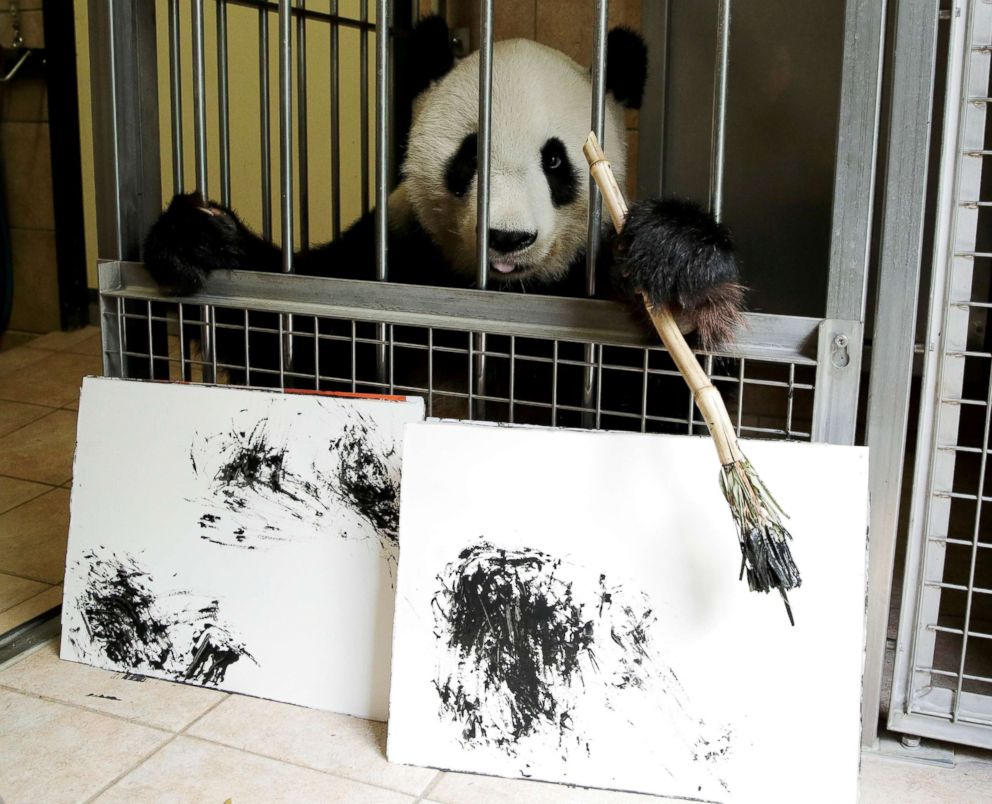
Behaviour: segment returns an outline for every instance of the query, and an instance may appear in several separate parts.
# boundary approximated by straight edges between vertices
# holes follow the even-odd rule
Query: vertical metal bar
[[[643,351],[642,380],[641,420],[641,433],[646,432],[648,391],[649,371],[649,360],[650,350],[646,347]]]
[[[212,343],[216,343],[216,321],[215,308],[212,306],[208,306],[207,309],[210,334]],[[211,369],[211,375],[213,383],[217,381],[217,358],[216,349],[212,349],[210,353]]]
[[[646,42],[649,62],[644,92],[644,102],[638,115],[638,131],[637,198],[647,198],[662,195],[664,191],[664,154],[666,138],[666,111],[667,73],[670,0],[644,0],[641,4],[641,32]]]
[[[184,328],[184,319],[183,304],[177,304],[178,328],[178,337],[180,357],[180,380],[184,381],[188,380],[187,373]]]
[[[428,330],[428,394],[427,415],[433,415],[433,398],[434,394],[433,387],[433,355],[434,351],[433,344],[433,329],[431,326]]]
[[[267,239],[272,238],[272,198],[271,175],[270,90],[268,10],[264,7],[259,9],[259,75],[260,97],[260,155],[262,218],[262,235]]]
[[[478,124],[477,155],[477,284],[480,289],[486,290],[489,270],[488,243],[489,226],[491,127],[492,96],[493,24],[493,0],[481,0],[480,4]]]
[[[592,66],[591,126],[603,147],[607,147],[604,142],[607,40],[608,10],[608,0],[596,0],[596,17]],[[594,180],[590,176],[586,262],[586,295],[592,297],[596,292],[596,267],[602,234],[602,211],[601,196]]]
[[[169,0],[169,15],[168,22],[169,42],[171,123],[173,181],[173,194],[180,194],[184,192],[184,173],[182,111],[181,53],[180,42],[179,0]]]
[[[222,205],[229,206],[231,202],[230,173],[230,138],[229,113],[228,45],[227,0],[218,0],[216,21],[217,27],[218,111],[220,178],[220,197]]]
[[[356,323],[353,319],[351,322],[351,391],[355,393],[357,385],[356,343],[356,331],[357,327]]]
[[[209,199],[206,136],[205,43],[204,38],[203,0],[192,0],[193,115],[194,129],[194,162],[197,191],[205,203]],[[201,329],[201,350],[205,361],[210,361],[213,350],[212,332],[209,326],[209,310],[205,306],[202,310],[204,323]],[[204,382],[214,382],[216,379],[204,364],[203,377]]]
[[[330,48],[331,95],[330,100],[332,221],[332,238],[337,239],[341,233],[340,130],[340,61],[339,26],[336,20],[331,22],[330,37],[331,41]],[[367,67],[366,74],[362,79],[361,94],[363,101],[361,112],[364,116],[363,146],[365,150],[363,191],[366,202],[368,198],[367,180],[368,176],[367,161],[367,125],[368,121],[367,98]],[[364,27],[361,32],[362,42],[366,49],[363,59],[367,57],[367,35]],[[331,4],[331,14],[338,15],[338,1],[334,0]],[[363,0],[362,9],[367,17],[367,0]]]
[[[605,109],[608,8],[608,0],[596,0],[595,11],[596,17],[592,66],[591,128],[603,144],[605,137]],[[594,180],[590,176],[586,259],[586,295],[592,297],[596,292],[596,270],[602,235],[602,209],[601,196]],[[582,407],[589,410],[597,393],[595,386],[596,376],[591,366],[595,359],[595,346],[587,343],[584,348],[584,359]],[[583,414],[584,426],[591,426],[588,414]]]
[[[244,311],[244,339],[245,361],[245,385],[251,386],[250,377],[250,321],[249,312],[246,308]]]
[[[149,299],[146,303],[146,317],[147,327],[148,347],[149,369],[149,377],[154,377],[153,333],[152,332],[152,304]]]
[[[477,231],[477,286],[483,290],[487,289],[489,268],[489,208],[490,200],[492,112],[493,32],[493,0],[480,0],[479,70],[477,162]],[[474,367],[473,381],[480,397],[486,396],[486,333],[478,333],[473,336],[478,357]],[[480,418],[485,418],[485,401],[480,399]]]
[[[305,250],[309,244],[308,142],[307,129],[307,74],[306,51],[306,15],[300,12],[296,19],[297,53],[297,105],[298,151],[300,227],[301,248]],[[298,0],[298,7],[301,11],[306,9],[306,0]]]
[[[279,87],[281,231],[282,236],[281,265],[282,273],[293,274],[294,225],[293,215],[292,118],[291,0],[279,0]],[[292,364],[292,337],[293,323],[291,315],[280,315],[280,386],[285,387],[284,370]]]
[[[315,390],[320,391],[320,345],[319,322],[318,316],[313,316],[314,334],[314,368]]]
[[[739,437],[741,433],[743,408],[743,398],[745,383],[745,368],[746,360],[741,357],[739,361],[738,382],[738,393],[736,423],[736,432]]]
[[[209,197],[207,173],[206,132],[206,98],[204,56],[203,0],[192,0],[193,76],[194,147],[194,156],[197,190],[206,201]]]
[[[92,96],[95,190],[98,258],[117,260],[139,260],[143,241],[151,224],[161,213],[161,154],[159,146],[158,86],[155,17],[155,6],[145,0],[89,0],[90,71]]]
[[[515,389],[516,345],[516,336],[510,336],[510,340],[509,389],[509,419],[510,423],[514,423],[515,401]]]
[[[552,427],[557,426],[557,405],[558,393],[559,343],[556,339],[553,343],[552,384]]]
[[[127,377],[127,373],[124,353],[126,339],[125,335],[124,320],[125,309],[123,297],[117,297],[117,328],[118,354],[119,364],[121,368],[121,377]]]
[[[915,345],[915,329],[927,193],[934,73],[937,42],[938,8],[924,2],[899,3],[895,23],[888,153],[878,265],[878,285],[868,397],[867,440],[870,452],[869,485],[871,498],[865,657],[862,705],[862,746],[872,747],[877,735],[892,580],[898,524]],[[854,294],[849,303],[860,310],[860,295]]]
[[[729,44],[731,13],[731,0],[719,0],[718,5],[717,36],[717,56],[715,62],[711,146],[710,195],[710,210],[718,221],[722,219],[723,209],[723,194],[725,154],[726,107],[728,78]]]
[[[376,278],[381,281],[388,280],[388,198],[390,167],[390,136],[391,110],[389,100],[391,77],[390,23],[391,13],[389,0],[376,0],[376,185],[375,234]],[[376,355],[377,378],[381,383],[386,373],[385,326],[380,323],[377,327],[378,346]]]
[[[369,125],[368,102],[368,0],[360,0],[360,65],[359,69],[360,91],[360,147],[361,169],[361,202],[363,215],[368,212],[370,203],[369,192]],[[335,99],[337,96],[337,84],[333,88]],[[332,27],[332,36],[335,29]]]
[[[376,279],[385,281],[388,277],[388,225],[387,214],[389,167],[389,138],[390,116],[389,91],[391,75],[390,64],[390,3],[386,0],[376,0],[376,205],[375,222],[376,244]]]
[[[294,224],[293,215],[292,128],[292,72],[291,49],[291,9],[290,0],[279,0],[279,106],[280,200],[282,247],[282,255],[281,268],[283,273],[293,273]]]
[[[786,424],[786,432],[787,438],[791,436],[792,432],[793,411],[794,407],[795,379],[795,363],[789,363],[789,377]]]

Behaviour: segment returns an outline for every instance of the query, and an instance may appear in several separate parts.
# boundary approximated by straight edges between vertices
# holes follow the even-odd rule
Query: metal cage
[[[204,0],[192,0],[192,81],[181,80],[179,0],[169,0],[167,17],[156,19],[155,4],[139,0],[89,0],[99,234],[99,295],[105,374],[285,387],[298,381],[322,390],[422,394],[430,414],[554,425],[695,433],[704,427],[671,361],[652,333],[623,306],[609,301],[498,293],[486,289],[489,110],[487,90],[492,78],[493,1],[479,1],[480,40],[478,289],[404,287],[389,282],[385,209],[395,167],[393,38],[397,17],[414,18],[410,5],[361,0],[353,17],[332,1],[325,12],[303,1],[213,0],[217,29],[212,38],[204,27]],[[174,190],[184,188],[183,98],[192,95],[196,187],[207,194],[208,159],[220,165],[219,199],[227,203],[231,194],[227,10],[234,5],[257,9],[260,96],[259,136],[265,235],[274,231],[270,178],[269,27],[278,25],[278,224],[308,239],[307,84],[305,51],[310,25],[328,25],[332,43],[345,28],[360,33],[362,210],[374,204],[377,214],[376,283],[292,276],[292,248],[283,248],[283,275],[246,273],[212,276],[196,298],[164,297],[139,262],[142,236],[161,209],[160,103],[156,29],[167,26],[169,63],[167,110],[172,129],[171,169]],[[827,300],[823,318],[750,314],[737,341],[720,354],[699,354],[703,366],[723,392],[740,435],[851,444],[855,440],[872,217],[884,29],[883,5],[869,0],[847,0]],[[730,0],[718,0],[714,27],[712,181],[711,204],[719,213],[729,44],[734,34]],[[602,135],[608,2],[596,0],[591,129]],[[208,153],[206,41],[217,57],[216,153]],[[331,160],[340,161],[340,71],[332,49],[331,84]],[[664,47],[666,3],[643,3],[649,47]],[[598,193],[591,187],[588,256],[589,295],[601,216]],[[213,347],[220,338],[244,343],[243,358],[225,365]],[[251,362],[256,343],[281,355],[277,368]],[[314,362],[301,367],[291,356],[305,344],[317,345]],[[340,186],[334,185],[334,235],[341,231]],[[374,120],[369,117],[368,78],[374,66]],[[374,187],[368,171],[374,154]],[[294,48],[298,80],[292,81]]]

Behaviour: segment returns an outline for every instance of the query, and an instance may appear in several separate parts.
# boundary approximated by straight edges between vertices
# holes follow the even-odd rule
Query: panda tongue
[[[493,268],[499,272],[504,274],[509,273],[513,271],[515,267],[512,263],[504,262],[493,262]]]

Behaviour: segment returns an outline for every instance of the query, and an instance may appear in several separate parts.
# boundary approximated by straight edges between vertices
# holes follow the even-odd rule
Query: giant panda
[[[492,117],[488,288],[521,292],[584,295],[589,184],[582,146],[591,125],[591,78],[588,71],[557,50],[529,40],[515,39],[493,44]],[[402,78],[415,94],[398,185],[388,198],[389,279],[394,282],[469,287],[476,284],[476,150],[478,119],[479,53],[454,62],[449,33],[441,17],[422,20],[411,35],[409,62],[414,72]],[[643,289],[654,302],[671,300],[708,327],[721,328],[721,288],[735,288],[736,272],[728,233],[702,210],[686,202],[654,199],[632,207],[630,220],[649,224],[628,227],[629,237],[600,250],[597,285],[607,295]],[[212,270],[280,271],[280,248],[251,231],[231,209],[193,193],[176,196],[148,233],[143,260],[156,281],[169,292],[184,296],[196,294]],[[624,109],[640,107],[648,60],[642,38],[626,28],[609,32],[606,76],[605,145],[621,187],[627,171]],[[332,242],[295,253],[294,271],[303,275],[374,279],[374,211],[370,211]]]

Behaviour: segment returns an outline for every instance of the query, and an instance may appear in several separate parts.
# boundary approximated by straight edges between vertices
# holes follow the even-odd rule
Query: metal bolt
[[[839,334],[834,337],[833,343],[835,347],[839,349],[845,349],[848,344],[848,337],[843,334]]]

